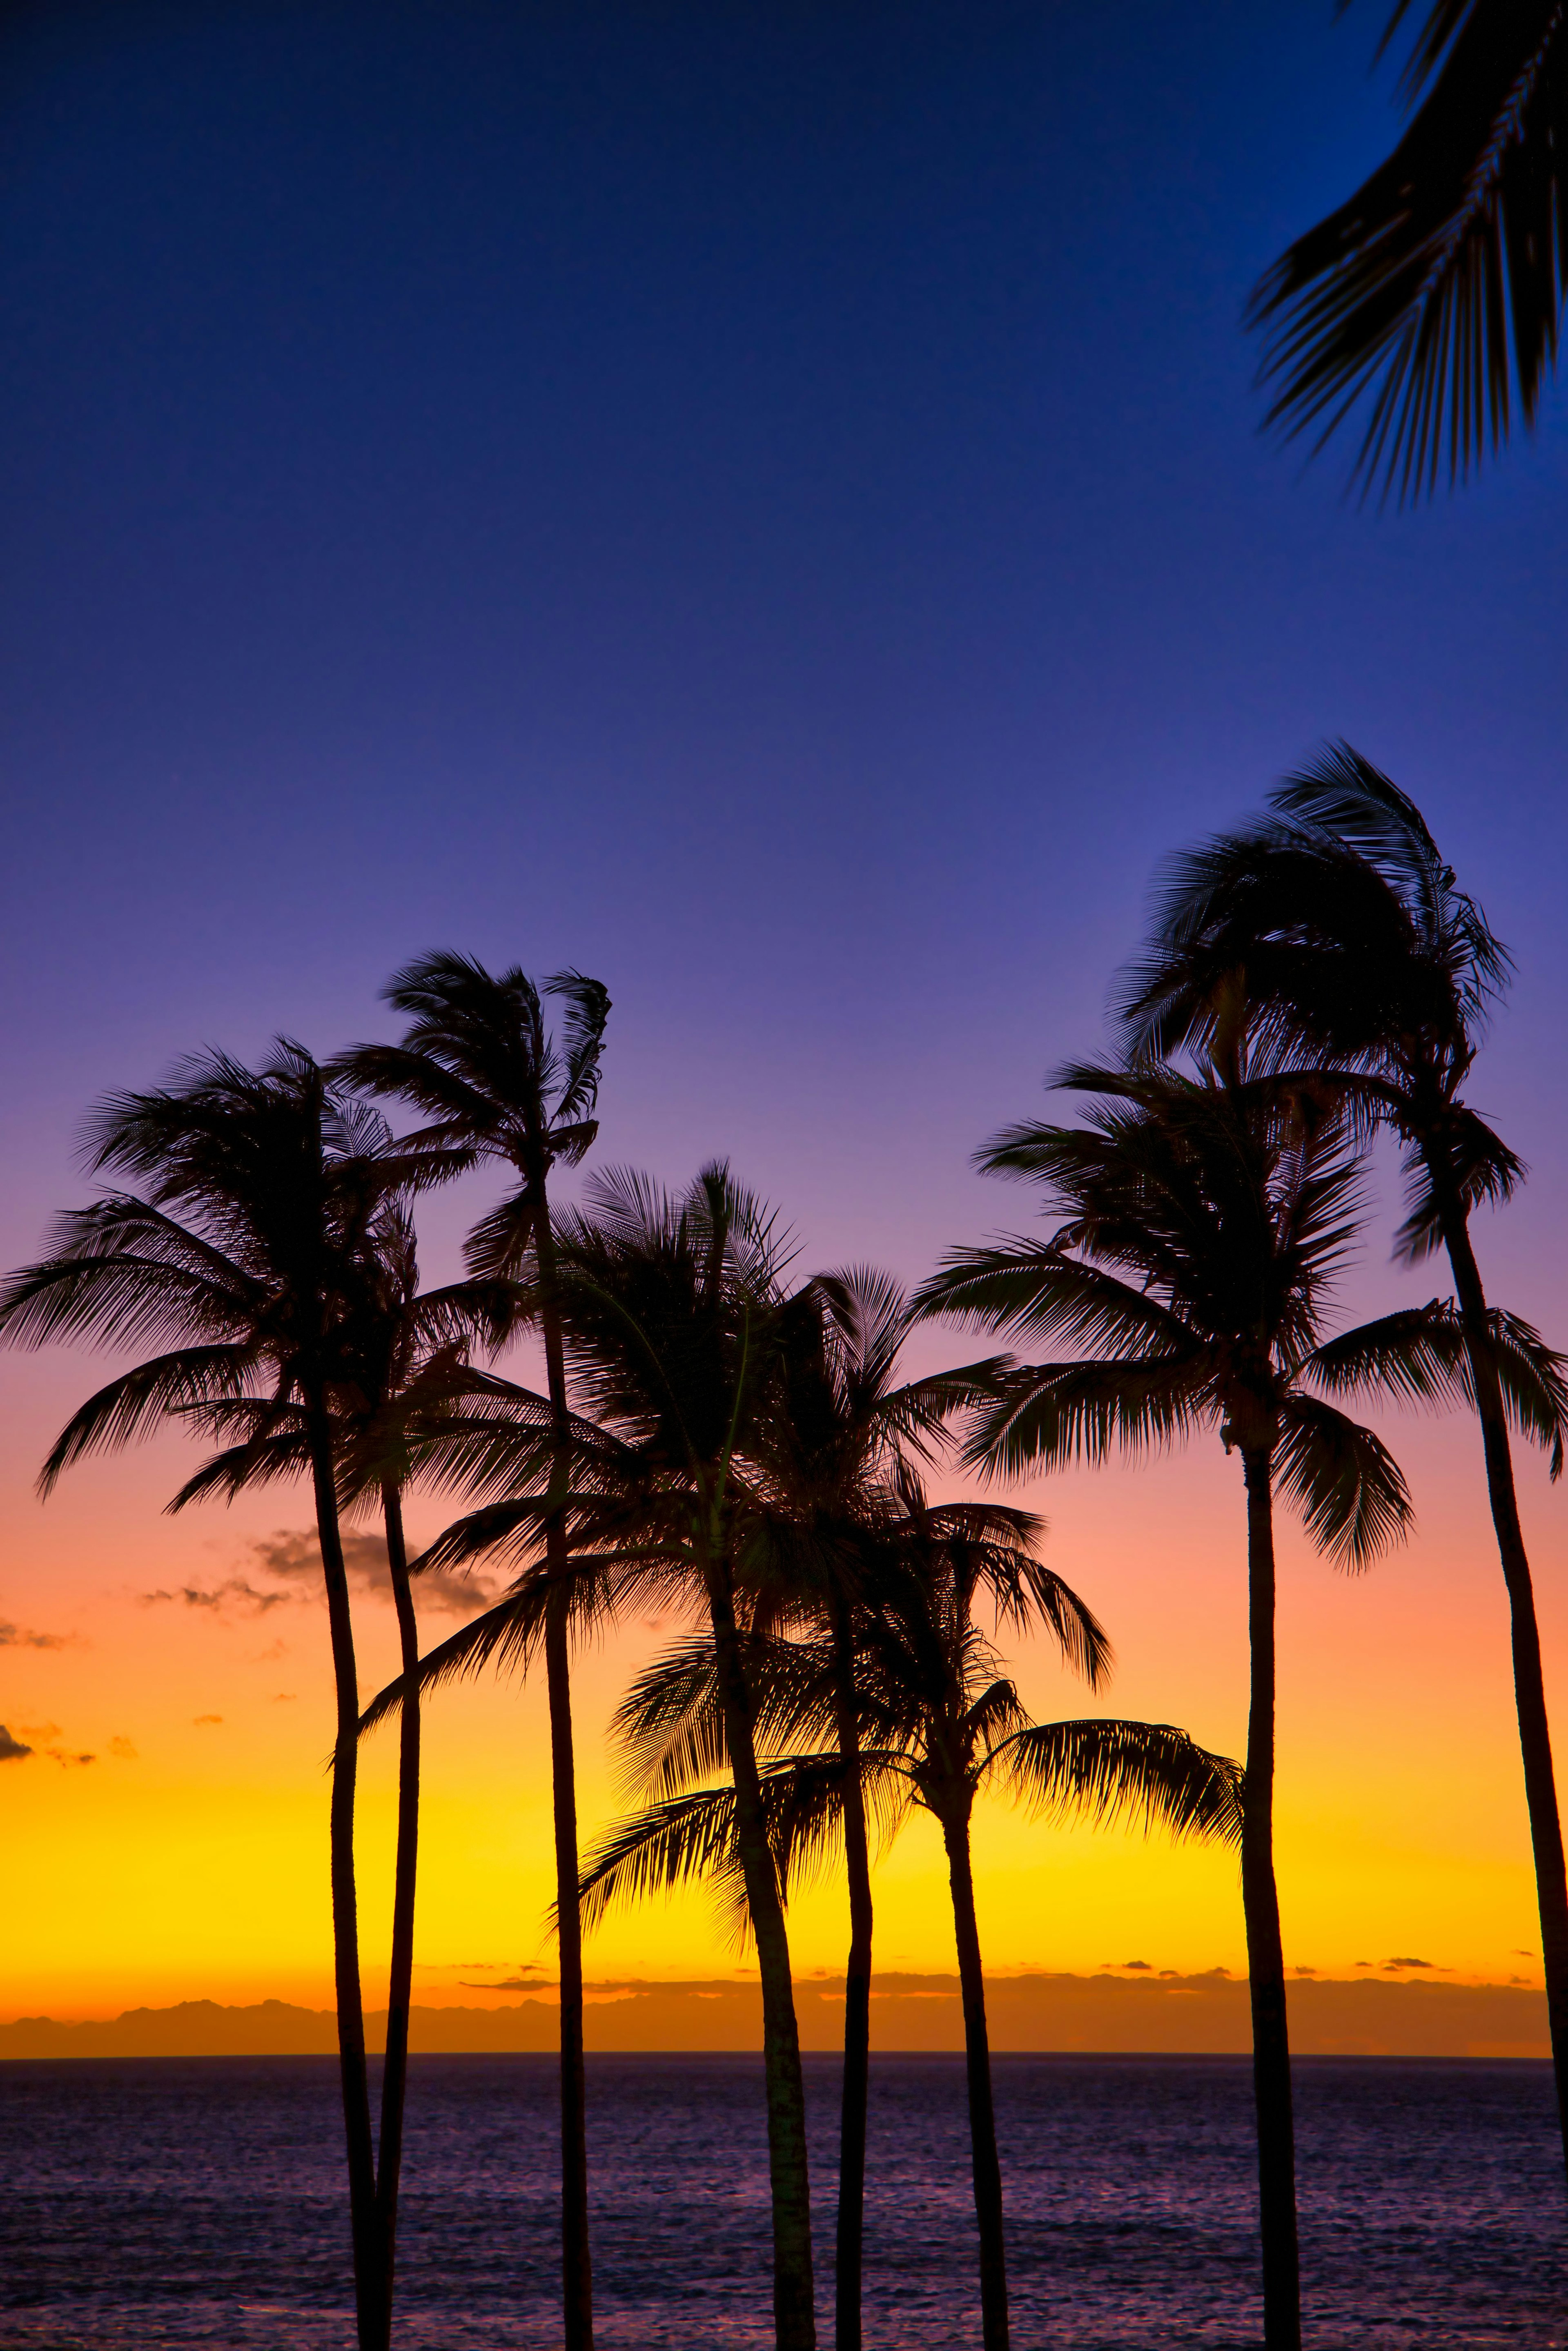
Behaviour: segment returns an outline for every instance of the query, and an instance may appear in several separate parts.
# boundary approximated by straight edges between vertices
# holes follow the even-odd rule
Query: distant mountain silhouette
[[[1040,1973],[996,1978],[988,1985],[992,2047],[998,2052],[1244,2053],[1249,2046],[1247,1983],[1218,1974],[1163,1978]],[[1290,1984],[1291,2044],[1297,2054],[1546,2057],[1549,2049],[1543,1992],[1516,1987],[1416,1981],[1301,1980]],[[0,2026],[0,2058],[333,2053],[334,2016],[276,2001],[238,2008],[200,2001],[127,2011],[111,2021],[68,2023],[34,2016]],[[755,1980],[685,1982],[606,1981],[588,1986],[587,2045],[596,2051],[727,2051],[760,2046],[760,1998]],[[423,2053],[551,2052],[557,2045],[557,2012],[551,1999],[535,1997],[499,2008],[415,2007],[411,2046]],[[960,2051],[963,2042],[956,1978],[888,1973],[876,1979],[873,1999],[873,2046],[886,2051]],[[843,1978],[811,1977],[796,1986],[802,2047],[810,2051],[841,2048]],[[385,2014],[366,2016],[371,2046],[380,2047]]]

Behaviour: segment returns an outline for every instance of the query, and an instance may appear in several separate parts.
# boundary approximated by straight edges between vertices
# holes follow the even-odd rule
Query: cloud
[[[1510,1955],[1524,1957],[1528,1959],[1532,1959],[1537,1955],[1532,1951],[1514,1947]]]
[[[529,1983],[528,1978],[540,1976],[543,1972],[538,1967],[528,1966],[523,1973],[485,1983],[459,1978],[461,1988],[483,1989],[499,1991],[532,1989],[536,1987]]]
[[[41,1744],[45,1740],[57,1739],[61,1733],[58,1722],[19,1722],[16,1726],[17,1737],[23,1739],[37,1739]]]
[[[1123,1963],[1124,1971],[1153,1972],[1152,1964],[1140,1959]]]
[[[117,1736],[110,1739],[108,1752],[118,1760],[126,1761],[138,1760],[138,1750],[131,1739],[121,1736]]]
[[[214,1713],[207,1713],[193,1719],[193,1727],[214,1726],[221,1725],[224,1721],[224,1716]]]
[[[235,1613],[261,1615],[296,1597],[293,1593],[261,1591],[241,1577],[235,1577],[215,1587],[182,1586],[174,1590],[158,1590],[139,1594],[141,1604],[147,1606],[162,1604],[182,1603],[191,1608],[204,1609],[219,1615]]]
[[[1385,1970],[1430,1970],[1435,1965],[1429,1959],[1415,1957],[1395,1957],[1385,1963]]]
[[[23,1759],[34,1751],[31,1747],[14,1739],[4,1725],[0,1725],[0,1761]]]
[[[293,1702],[297,1700],[298,1693],[286,1691],[274,1692],[272,1702],[277,1703]]]
[[[71,1768],[93,1764],[98,1760],[93,1752],[72,1752],[57,1748],[50,1748],[43,1750],[48,1757],[63,1767]]]
[[[320,1595],[323,1573],[317,1536],[309,1530],[282,1530],[252,1544],[252,1553],[261,1571],[285,1583],[308,1586],[311,1598]],[[422,1611],[466,1615],[491,1603],[496,1590],[485,1578],[432,1569],[413,1579],[416,1604]],[[350,1585],[371,1598],[392,1601],[390,1573],[384,1539],[366,1531],[345,1529],[341,1537],[345,1567]]]
[[[39,1632],[20,1627],[12,1623],[0,1621],[0,1647],[29,1647],[41,1650],[52,1650],[85,1646],[79,1635],[72,1634],[61,1635]]]
[[[290,1644],[278,1638],[267,1648],[254,1656],[250,1662],[260,1663],[279,1661],[290,1652]]]

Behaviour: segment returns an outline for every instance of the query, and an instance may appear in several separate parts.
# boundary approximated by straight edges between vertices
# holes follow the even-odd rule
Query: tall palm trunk
[[[947,1856],[964,2018],[974,2195],[979,2238],[983,2351],[1009,2351],[1009,2331],[1001,2180],[995,2122],[984,1986],[970,1856],[967,1804],[943,1813],[941,1825]]]
[[[388,2319],[384,2312],[359,1952],[354,1847],[354,1826],[359,1729],[358,1688],[349,1593],[340,1531],[329,1426],[319,1405],[310,1412],[310,1447],[315,1505],[328,1606],[336,1695],[336,1726],[330,1801],[330,1869],[338,2043],[347,2148],[359,2351],[384,2351]]]
[[[1447,1249],[1458,1293],[1481,1430],[1490,1510],[1510,1604],[1514,1690],[1537,1886],[1548,2012],[1564,2163],[1568,2167],[1568,1879],[1554,1772],[1531,1575],[1520,1522],[1508,1426],[1489,1335],[1488,1310],[1465,1215],[1447,1168],[1439,1169],[1429,1156]]]
[[[542,1167],[533,1172],[534,1245],[539,1280],[540,1313],[553,1434],[553,1454],[546,1526],[547,1567],[551,1583],[545,1621],[545,1652],[552,1762],[552,1794],[559,1963],[559,2085],[563,2295],[566,2351],[592,2351],[594,2338],[591,2245],[588,2211],[582,1949],[570,1669],[570,1554],[564,1516],[570,1466],[570,1429],[557,1285],[557,1260]]]
[[[418,1641],[399,1489],[391,1482],[382,1489],[382,1507],[392,1585],[398,1625],[403,1697],[401,1710],[397,1832],[388,2012],[375,2192],[382,2273],[382,2345],[390,2345],[394,2294],[397,2219],[406,2093],[420,1807],[421,1727]]]
[[[752,1709],[742,1661],[729,1573],[717,1541],[712,1541],[705,1568],[720,1692],[736,1796],[737,1840],[758,1961],[763,2007],[765,2072],[774,2250],[774,2306],[777,2351],[815,2351],[816,2335],[804,2090],[786,1927],[773,1859],[767,1837],[759,1776],[752,1735]]]
[[[1250,1667],[1250,1702],[1243,1798],[1242,1888],[1249,1964],[1257,2125],[1266,2351],[1300,2351],[1301,2329],[1292,2100],[1282,1947],[1273,1857],[1275,1668],[1275,1587],[1270,1447],[1246,1447],[1243,1456],[1248,1507]]]
[[[848,1609],[840,1598],[832,1605],[837,1740],[845,1769],[843,1816],[851,1929],[847,1970],[835,2280],[835,2351],[861,2351],[864,2181],[869,2083],[870,2001],[873,1919],[863,1783],[861,1775],[852,1641]]]

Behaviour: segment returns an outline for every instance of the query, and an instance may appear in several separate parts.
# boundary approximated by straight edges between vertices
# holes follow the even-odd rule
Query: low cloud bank
[[[1249,2046],[1247,1982],[1216,1974],[1149,1980],[1039,1974],[995,1978],[988,1986],[992,2049],[1004,2053],[1244,2054]],[[1545,2058],[1549,2053],[1544,1993],[1499,1985],[1322,1979],[1293,1981],[1289,1993],[1292,2045],[1301,2057],[1419,2056],[1482,2059]],[[37,2016],[0,2026],[0,2058],[333,2053],[333,2015],[275,2001],[239,2008],[196,2001],[164,2009],[134,2009],[110,2022],[65,2024]],[[612,1979],[588,1986],[587,2046],[598,2052],[744,2052],[760,2047],[760,1997],[756,1981],[733,1979],[671,1983]],[[411,2044],[419,2053],[546,2053],[559,2045],[554,1987],[541,1985],[534,1996],[501,2008],[415,2007]],[[873,1999],[873,2048],[887,2052],[960,2052],[962,2026],[956,1978],[889,1973],[875,1979]],[[844,1980],[815,1977],[796,1986],[802,2048],[826,2053],[842,2045]],[[366,2018],[372,2046],[382,2046],[385,2015]]]

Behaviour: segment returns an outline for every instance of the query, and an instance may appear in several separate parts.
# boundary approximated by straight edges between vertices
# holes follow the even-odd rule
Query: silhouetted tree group
[[[1516,1434],[1563,1459],[1565,1363],[1484,1293],[1469,1228],[1473,1209],[1509,1198],[1524,1171],[1464,1093],[1509,959],[1406,795],[1344,746],[1278,789],[1265,816],[1182,857],[1166,874],[1146,949],[1117,986],[1118,1055],[1054,1079],[1088,1103],[1079,1123],[1015,1124],[980,1153],[987,1170],[1035,1187],[1045,1231],[956,1250],[914,1294],[864,1267],[800,1278],[779,1218],[717,1164],[676,1194],[626,1170],[591,1175],[571,1208],[552,1199],[553,1178],[593,1145],[608,994],[575,971],[543,983],[443,953],[409,966],[386,990],[407,1031],[322,1065],[287,1039],[255,1071],[210,1052],[93,1113],[91,1166],[120,1187],[60,1218],[47,1252],[0,1293],[0,1335],[29,1345],[82,1337],[141,1357],[72,1416],[42,1476],[174,1421],[213,1447],[170,1506],[308,1479],[319,1540],[337,1703],[329,1837],[339,2029],[360,2346],[391,2344],[413,1953],[422,1703],[482,1669],[544,1670],[549,1714],[559,1952],[563,2320],[569,2351],[592,2345],[581,1938],[611,1905],[702,1880],[730,1930],[755,1942],[761,1985],[778,2346],[810,2351],[817,2333],[804,2098],[787,1926],[790,1889],[822,1866],[842,1866],[850,1899],[835,2278],[835,2342],[860,2346],[874,1853],[918,1806],[938,1823],[947,1860],[965,2032],[984,2346],[1009,2345],[1003,2174],[993,2108],[969,1820],[988,1789],[1054,1818],[1126,1819],[1238,1846],[1252,2005],[1265,2334],[1270,2351],[1300,2345],[1293,2133],[1284,1967],[1274,1865],[1275,1506],[1284,1502],[1332,1559],[1358,1569],[1407,1531],[1412,1507],[1396,1461],[1345,1405],[1377,1398],[1475,1412],[1506,1588],[1560,2104],[1568,2072],[1568,1896],[1531,1588],[1510,1457]],[[1244,1768],[1171,1728],[1108,1717],[1031,1721],[996,1643],[1042,1633],[1093,1691],[1111,1671],[1111,1644],[1090,1606],[1040,1559],[1040,1520],[999,1500],[935,1498],[933,1476],[955,1467],[1003,1479],[1152,1452],[1204,1431],[1238,1457],[1245,1510],[1251,1674]],[[686,1627],[634,1680],[612,1729],[642,1805],[580,1858],[570,1684],[573,1638],[653,1604]],[[359,1741],[395,1715],[401,1743],[387,2051],[375,2133],[363,2026],[353,1838]],[[1397,1255],[1447,1254],[1455,1296],[1335,1330],[1332,1292],[1366,1219],[1365,1155],[1380,1131],[1398,1139],[1409,1190]],[[346,1514],[375,1510],[386,1535],[402,1670],[363,1708],[340,1528]],[[413,1215],[426,1190],[494,1163],[507,1186],[469,1233],[463,1280],[420,1289]],[[504,1564],[503,1596],[422,1657],[413,1601],[422,1570]],[[969,1323],[1016,1347],[931,1376],[900,1376],[908,1331],[932,1317]],[[455,1495],[463,1513],[411,1562],[402,1516],[411,1488]],[[522,1334],[540,1344],[542,1393],[495,1368]]]

